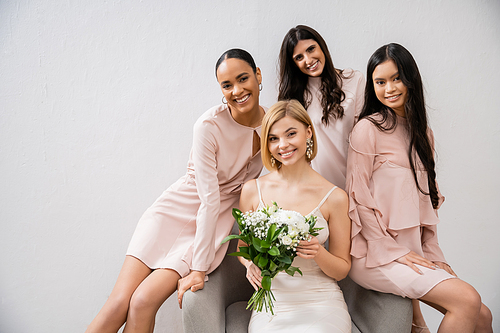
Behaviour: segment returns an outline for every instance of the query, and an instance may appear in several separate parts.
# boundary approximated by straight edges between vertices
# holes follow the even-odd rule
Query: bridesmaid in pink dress
[[[184,292],[189,289],[195,291],[203,288],[207,275],[220,264],[226,252],[228,243],[220,245],[223,238],[229,234],[233,225],[232,208],[238,207],[241,189],[245,182],[258,176],[262,168],[260,153],[260,128],[265,109],[259,105],[259,94],[261,87],[261,72],[248,52],[238,49],[231,49],[221,56],[216,65],[216,76],[223,94],[223,103],[208,110],[198,119],[194,127],[193,145],[187,167],[187,173],[164,192],[140,219],[129,246],[122,269],[112,292],[102,309],[88,327],[87,332],[117,332],[125,322],[124,332],[153,332],[156,312],[165,300],[177,289],[180,307]]]
[[[490,310],[482,303],[479,295],[473,287],[458,278],[446,261],[438,243],[436,226],[439,221],[436,211],[444,200],[439,192],[436,181],[433,134],[428,126],[421,78],[415,61],[409,52],[399,44],[388,44],[378,49],[369,60],[365,93],[365,104],[358,121],[351,134],[348,160],[347,189],[350,199],[349,215],[352,221],[352,267],[349,275],[357,283],[365,288],[412,298],[415,306],[413,332],[429,332],[419,308],[418,299],[443,312],[444,316],[438,332],[492,332],[492,316]]]
[[[316,129],[319,150],[318,155],[311,163],[313,168],[329,181],[345,190],[346,171],[348,146],[348,137],[362,108],[364,87],[365,80],[360,72],[349,68],[344,70],[335,68],[326,43],[320,34],[309,26],[299,25],[288,31],[283,40],[279,57],[280,82],[278,100],[285,100],[296,99],[305,107]]]

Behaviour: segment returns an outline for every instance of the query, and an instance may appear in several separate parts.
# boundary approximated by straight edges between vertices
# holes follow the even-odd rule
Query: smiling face
[[[246,113],[259,110],[259,85],[262,79],[260,70],[258,67],[255,73],[250,65],[243,60],[235,58],[230,58],[223,61],[217,69],[217,79],[220,85],[223,94],[227,102],[232,114],[235,119],[240,115]]]
[[[295,63],[301,72],[309,76],[318,77],[322,75],[325,64],[325,56],[321,48],[315,40],[311,39],[304,40],[299,40],[293,51],[293,59]]]
[[[286,116],[272,125],[268,137],[268,148],[273,157],[284,166],[293,164],[300,160],[306,161],[305,153],[306,151],[306,139],[312,137],[312,130],[301,122],[289,116]]]
[[[375,93],[379,101],[386,106],[392,108],[399,116],[405,117],[405,104],[407,100],[407,88],[401,80],[399,71],[394,61],[392,60],[387,60],[376,67],[372,75]]]

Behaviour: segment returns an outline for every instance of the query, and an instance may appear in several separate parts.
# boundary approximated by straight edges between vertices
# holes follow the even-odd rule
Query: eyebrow
[[[236,75],[236,79],[240,79],[242,76],[249,75],[249,73],[248,72],[244,72],[242,73],[237,76]],[[230,83],[229,79],[224,81],[220,83],[223,84]]]
[[[285,132],[286,133],[292,130],[296,130],[298,128],[292,127],[288,128]],[[275,134],[271,133],[270,132],[268,136],[270,137],[271,136],[278,136]]]
[[[311,46],[315,46],[319,44],[315,42],[312,42],[307,48],[306,46],[306,52]],[[298,54],[294,54],[293,53],[292,58],[295,58],[297,56],[303,54],[301,53],[296,53]]]
[[[399,72],[397,72],[391,76],[389,77],[392,78],[399,75]],[[372,80],[385,80],[382,78],[375,78]]]

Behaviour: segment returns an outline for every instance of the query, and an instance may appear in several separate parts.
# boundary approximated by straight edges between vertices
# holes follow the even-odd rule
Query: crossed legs
[[[442,281],[433,288],[425,295],[420,300],[435,308],[445,315],[439,327],[438,332],[441,333],[451,332],[456,333],[492,333],[492,317],[491,312],[481,301],[480,296],[472,286],[457,278]]]
[[[176,289],[177,283],[180,278],[179,274],[173,270],[165,269],[158,269],[153,271],[139,260],[131,256],[126,256],[125,260],[116,283],[111,294],[103,307],[88,327],[85,333],[116,333],[122,325],[126,322],[124,333],[141,332],[153,332],[156,313],[159,308],[163,303]]]

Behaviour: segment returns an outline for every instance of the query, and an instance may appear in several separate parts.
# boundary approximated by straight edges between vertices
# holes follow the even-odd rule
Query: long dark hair
[[[408,127],[410,139],[408,155],[412,172],[418,189],[424,194],[430,196],[433,207],[437,208],[439,201],[436,183],[436,178],[434,154],[428,134],[428,123],[424,97],[422,80],[416,63],[413,57],[407,49],[400,45],[395,43],[391,43],[383,46],[376,50],[370,58],[367,67],[367,75],[364,106],[359,117],[360,120],[366,118],[374,124],[380,131],[390,131],[394,129],[397,121],[396,114],[392,109],[382,104],[376,96],[374,88],[373,73],[376,67],[380,64],[391,59],[396,65],[402,82],[407,88],[407,99],[404,106]],[[428,175],[428,181],[429,193],[424,191],[418,181],[416,173],[417,165],[416,155],[419,158]],[[382,114],[382,119],[377,121],[374,117],[370,116],[376,113]]]
[[[254,60],[252,56],[246,51],[242,49],[234,48],[228,50],[222,54],[219,58],[216,63],[215,70],[216,78],[217,76],[217,70],[224,60],[234,58],[242,60],[248,63],[251,67],[255,75],[257,68]]]
[[[325,62],[323,71],[321,75],[322,84],[320,88],[322,96],[321,104],[323,111],[322,122],[327,126],[331,115],[334,119],[342,118],[344,114],[344,110],[340,103],[345,99],[345,95],[342,89],[342,70],[335,69],[326,43],[319,33],[310,27],[302,25],[299,25],[294,28],[290,29],[284,38],[281,47],[279,57],[279,74],[280,78],[278,100],[283,100],[296,99],[307,109],[311,103],[312,97],[310,92],[307,87],[309,76],[301,72],[293,60],[293,52],[297,44],[301,40],[311,39],[317,42],[325,56]]]

